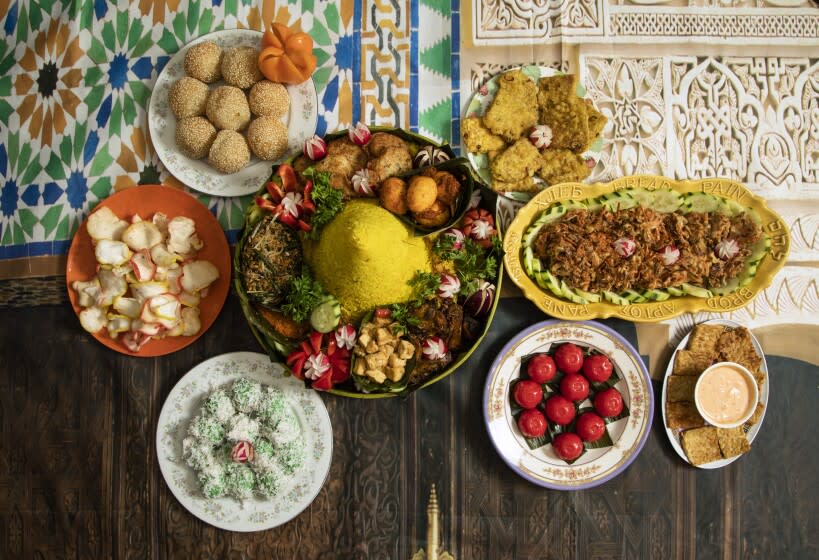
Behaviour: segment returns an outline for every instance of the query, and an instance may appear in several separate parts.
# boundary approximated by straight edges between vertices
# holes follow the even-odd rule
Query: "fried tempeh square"
[[[464,143],[468,151],[474,153],[487,153],[503,149],[506,145],[504,139],[499,136],[494,134],[482,123],[480,118],[474,117],[470,117],[463,120],[461,124]]]
[[[506,182],[495,179],[492,180],[491,188],[495,191],[500,193],[507,192],[536,192],[540,190],[541,185],[535,182],[533,177],[528,177],[516,182]]]
[[[674,359],[674,364],[672,374],[676,376],[698,376],[712,364],[713,360],[709,355],[697,353],[690,350],[678,350]]]
[[[685,452],[692,464],[696,465],[700,465],[721,459],[722,457],[719,445],[717,429],[712,427],[703,427],[684,431],[681,435],[681,444]]]
[[[538,83],[537,101],[540,114],[540,122],[549,126],[552,130],[553,137],[551,147],[557,149],[566,149],[576,152],[581,152],[588,146],[590,141],[588,112],[586,103],[576,95],[577,81],[577,75],[561,75],[541,78]]]
[[[607,122],[607,118],[595,108],[591,105],[587,105],[588,123],[589,132],[588,135],[588,145],[582,150],[584,151],[588,150],[591,144],[602,132]]]
[[[759,422],[762,417],[765,408],[764,403],[758,402],[755,410],[751,417],[746,421],[745,425],[751,426]]]
[[[742,426],[728,429],[718,428],[717,431],[718,443],[723,457],[728,458],[733,457],[750,451],[750,444],[742,427]]]
[[[483,118],[483,124],[493,133],[502,137],[509,142],[515,142],[530,128],[538,122],[537,98],[538,88],[532,80],[520,70],[504,73],[498,80],[499,88],[486,113]]]
[[[683,402],[670,402],[666,403],[666,408],[667,424],[670,429],[688,429],[701,427],[705,425],[705,421],[697,410],[693,402],[689,401]]]
[[[672,375],[668,377],[666,391],[667,401],[672,402],[693,401],[694,397],[694,390],[698,377],[686,375],[685,376],[677,375]]]
[[[581,181],[590,175],[591,169],[587,166],[583,157],[569,150],[563,149],[554,149],[550,148],[542,151],[541,164],[537,174],[549,184],[553,185],[565,182],[576,182]]]
[[[521,138],[492,160],[490,164],[490,171],[494,180],[499,180],[505,182],[515,182],[524,181],[527,177],[531,177],[539,167],[541,162],[540,153],[527,138]]]
[[[733,329],[726,329],[724,333],[719,337],[717,344],[720,360],[734,362],[746,367],[750,372],[756,372],[760,366],[762,361],[754,348],[750,333],[745,327]]]
[[[712,355],[716,358],[718,340],[725,330],[725,327],[718,325],[711,325],[699,324],[694,327],[691,333],[688,344],[688,350],[692,351],[699,354]]]

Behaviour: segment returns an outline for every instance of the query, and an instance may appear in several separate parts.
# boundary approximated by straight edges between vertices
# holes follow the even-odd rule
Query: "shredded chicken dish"
[[[571,287],[593,292],[604,290],[618,292],[629,289],[652,289],[672,287],[685,283],[706,288],[721,287],[740,274],[754,245],[761,237],[761,228],[746,214],[730,216],[719,213],[659,213],[644,206],[612,212],[605,209],[593,211],[575,210],[568,212],[562,219],[544,226],[533,244],[534,253],[551,273]],[[624,243],[629,250],[623,250]]]

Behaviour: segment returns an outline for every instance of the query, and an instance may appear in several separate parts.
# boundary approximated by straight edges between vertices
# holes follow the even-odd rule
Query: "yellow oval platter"
[[[651,322],[665,320],[687,312],[727,312],[743,307],[770,285],[775,275],[785,264],[791,244],[788,229],[780,216],[771,210],[763,199],[753,194],[743,184],[727,179],[711,179],[680,181],[658,176],[626,176],[610,182],[593,184],[563,183],[543,190],[521,209],[509,227],[504,239],[505,265],[510,278],[537,307],[551,316],[563,319],[584,320],[598,318],[618,317],[636,322]],[[770,242],[770,248],[758,265],[757,273],[749,283],[726,295],[707,297],[679,296],[660,301],[622,305],[606,302],[579,304],[556,296],[540,287],[525,271],[522,260],[524,234],[537,217],[554,205],[597,197],[625,189],[672,190],[680,194],[705,193],[735,202],[756,212],[760,219],[762,232]]]

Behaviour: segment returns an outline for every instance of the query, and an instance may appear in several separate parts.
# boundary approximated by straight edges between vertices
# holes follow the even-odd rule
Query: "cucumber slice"
[[[664,213],[671,213],[679,210],[683,203],[683,199],[681,195],[675,191],[669,190],[658,190],[653,192],[649,206],[657,212]]]
[[[710,290],[713,294],[718,295],[725,295],[729,294],[738,289],[740,283],[739,276],[730,281],[724,286],[713,288],[713,286]]]
[[[746,212],[746,208],[736,201],[731,199],[726,199],[721,202],[723,202],[721,210],[725,213],[730,216],[736,216],[742,214]]]
[[[532,248],[528,246],[526,246],[523,251],[523,263],[525,272],[529,276],[533,276],[533,266],[534,256]]]
[[[334,297],[330,296],[312,310],[310,317],[310,325],[317,331],[323,333],[329,332],[336,328],[340,322],[341,310],[339,302]]]
[[[588,211],[594,211],[598,210],[602,208],[602,204],[598,198],[586,198],[582,202]]]
[[[575,303],[580,304],[587,304],[589,301],[579,295],[562,280],[561,281],[560,288],[562,292],[563,297]]]
[[[531,246],[540,230],[544,226],[561,218],[568,211],[568,207],[563,204],[559,204],[550,208],[541,215],[529,228],[524,236],[523,243],[525,247]]]
[[[620,295],[632,303],[643,303],[649,300],[644,296],[644,295],[637,291],[633,290],[624,290]]]
[[[616,305],[629,305],[632,303],[627,299],[614,292],[608,291],[603,291],[603,296],[605,300],[610,302]]]
[[[610,211],[615,212],[613,211],[628,209],[637,206],[638,202],[629,196],[629,195],[622,191],[617,191],[602,195],[598,200]]]
[[[712,195],[704,193],[689,193],[685,198],[683,206],[683,210],[687,213],[691,212],[704,213],[708,213],[716,211],[720,206],[720,199]]]
[[[704,298],[708,298],[713,296],[713,294],[710,290],[700,287],[691,285],[687,283],[682,283],[681,288],[685,294],[697,297]]]
[[[644,297],[646,297],[650,301],[657,301],[655,302],[664,301],[669,299],[670,295],[667,291],[660,289],[648,289],[643,292]]]
[[[677,297],[686,295],[685,294],[685,292],[679,287],[668,287],[664,289],[672,296],[677,296]]]
[[[634,189],[630,189],[628,192],[628,195],[637,202],[638,205],[644,207],[650,207],[652,203],[653,197],[653,193],[645,189],[638,188]]]
[[[596,303],[600,302],[602,298],[599,293],[594,293],[579,289],[580,288],[575,288],[574,291],[576,294],[591,303]]]
[[[767,237],[762,237],[751,249],[751,253],[748,258],[749,261],[754,261],[758,262],[769,252],[771,244],[771,240]]]
[[[563,297],[563,293],[561,289],[561,281],[556,278],[550,271],[546,270],[541,272],[537,275],[537,282],[541,287],[550,291],[557,297]]]

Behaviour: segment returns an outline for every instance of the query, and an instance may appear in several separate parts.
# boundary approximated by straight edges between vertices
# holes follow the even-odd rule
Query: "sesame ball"
[[[209,89],[206,84],[196,79],[186,76],[175,82],[171,87],[169,91],[168,98],[169,105],[175,116],[179,119],[194,116],[204,115],[209,94]]]
[[[284,155],[287,149],[287,129],[277,117],[267,116],[262,116],[253,120],[249,126],[247,135],[250,148],[257,157],[263,160],[273,161]]]
[[[193,159],[201,159],[207,156],[217,134],[216,128],[206,119],[200,116],[194,116],[181,119],[177,124],[176,133],[176,142],[182,153],[187,156]]]
[[[258,116],[282,116],[288,114],[290,103],[290,97],[284,85],[266,80],[262,80],[254,85],[251,89],[249,95],[249,104],[251,112]]]
[[[222,130],[217,134],[209,153],[209,163],[216,169],[224,173],[234,173],[240,170],[249,162],[250,154],[247,144],[244,138],[240,133],[230,130]]]
[[[186,52],[184,62],[185,71],[188,75],[205,83],[212,83],[221,79],[221,62],[222,52],[220,47],[215,43],[211,41],[206,41],[193,46]]]
[[[251,47],[235,47],[225,51],[221,63],[221,68],[223,79],[230,85],[243,89],[249,88],[262,79],[262,74],[258,67],[258,59],[259,53],[258,49]]]
[[[230,86],[219,86],[212,92],[207,101],[206,112],[208,118],[218,129],[227,130],[242,130],[249,124],[251,116],[245,93],[240,89]]]

